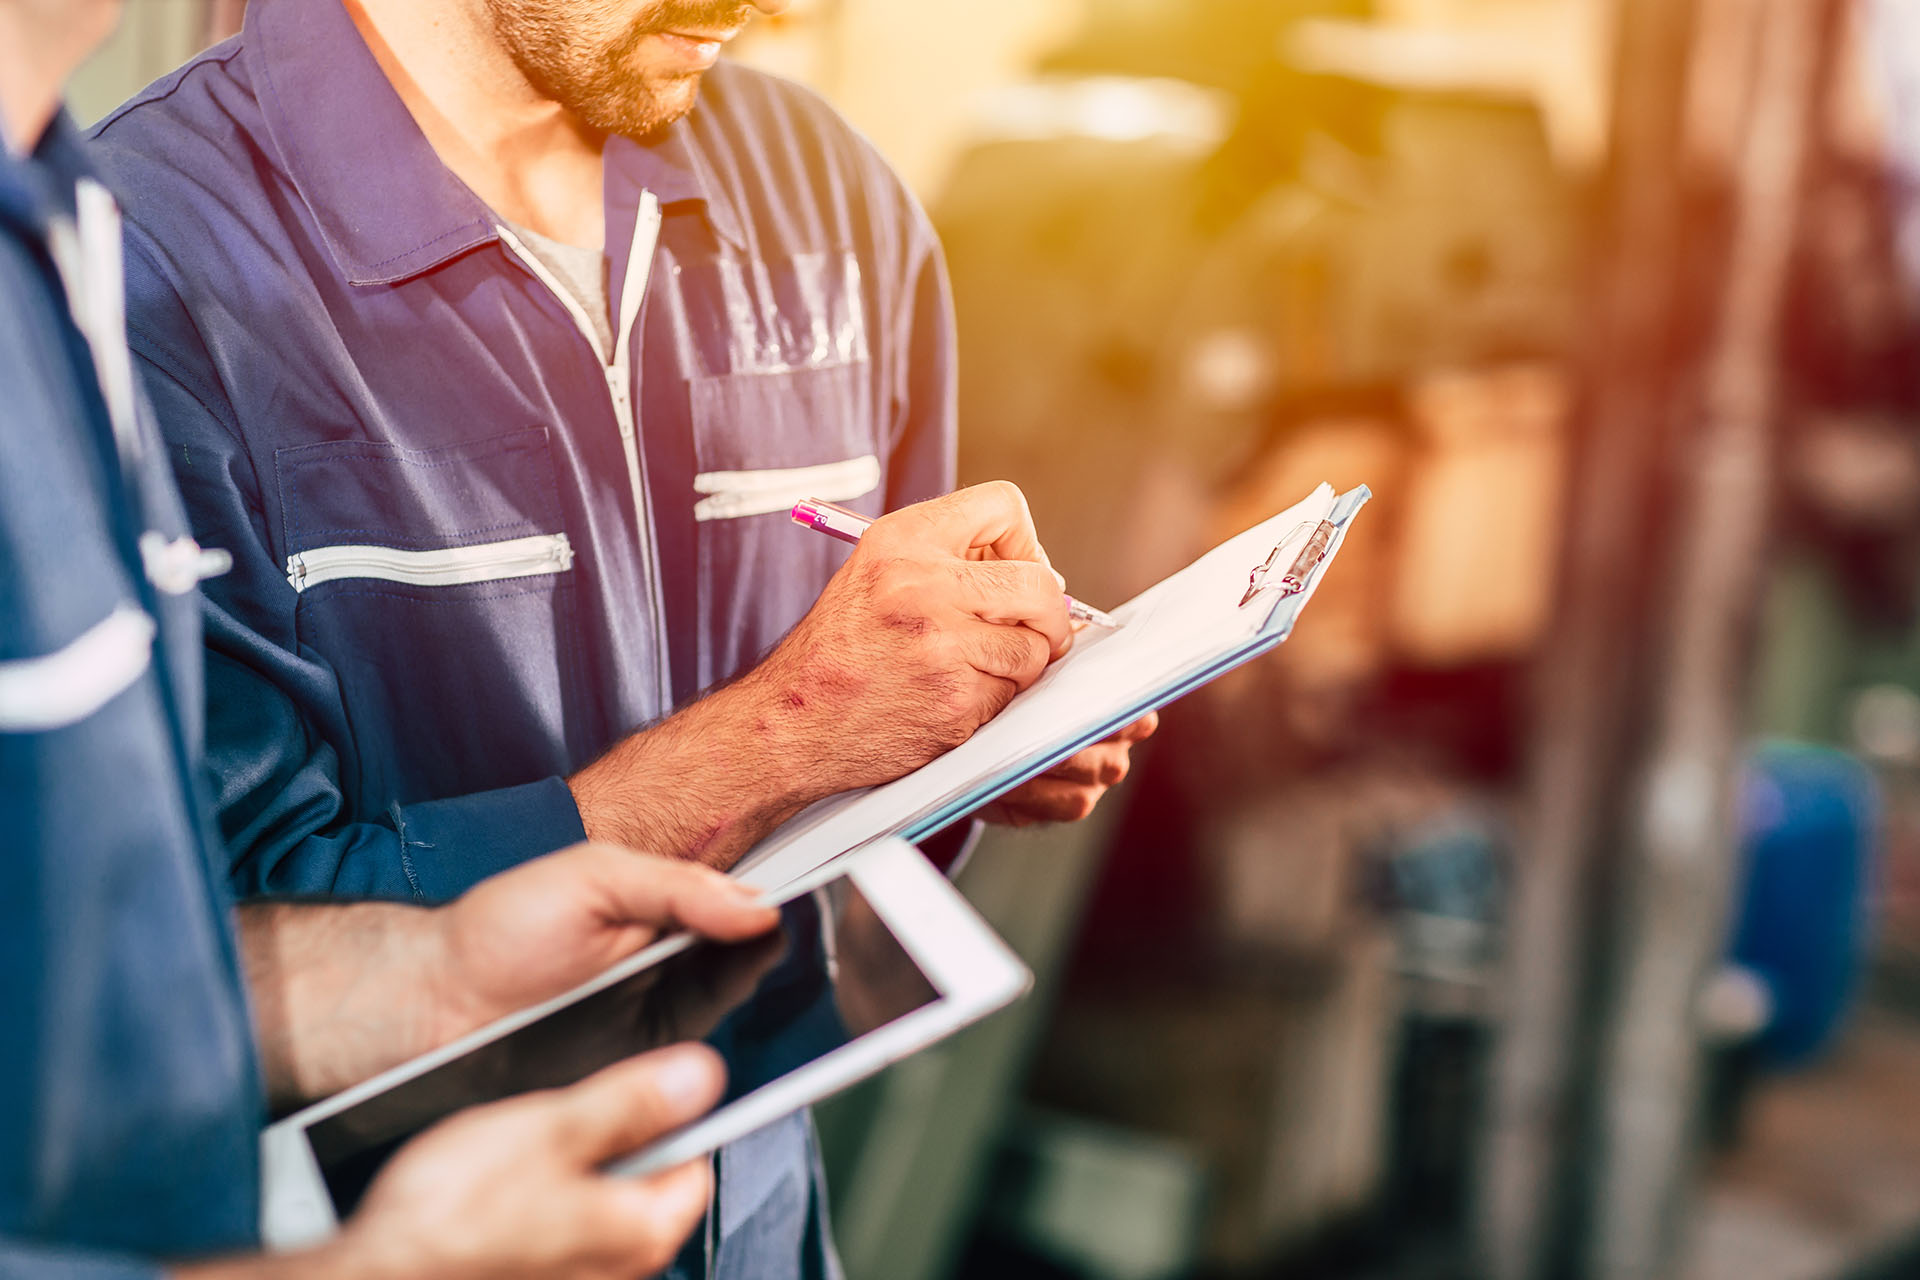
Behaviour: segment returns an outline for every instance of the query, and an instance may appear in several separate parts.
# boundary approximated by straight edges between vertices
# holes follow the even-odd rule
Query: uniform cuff
[[[400,838],[402,862],[416,898],[431,903],[451,900],[482,880],[517,865],[584,840],[585,831],[573,794],[563,778],[554,777],[520,786],[397,808],[394,815]]]

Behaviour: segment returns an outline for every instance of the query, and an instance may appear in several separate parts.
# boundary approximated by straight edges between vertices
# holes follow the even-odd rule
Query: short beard
[[[592,41],[580,13],[596,6],[581,0],[485,0],[497,39],[534,88],[599,132],[639,138],[661,131],[688,113],[696,102],[701,72],[644,76],[632,70],[641,43],[650,36],[673,30],[731,29],[741,24],[752,11],[750,0],[663,0],[628,30],[607,42]]]

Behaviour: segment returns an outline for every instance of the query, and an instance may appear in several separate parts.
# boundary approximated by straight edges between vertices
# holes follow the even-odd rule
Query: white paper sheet
[[[1082,630],[1072,650],[962,745],[890,784],[823,800],[780,827],[745,856],[734,871],[746,881],[771,890],[860,845],[904,830],[1014,766],[1078,738],[1124,709],[1246,645],[1267,621],[1277,601],[1270,592],[1241,608],[1251,570],[1280,542],[1300,546],[1335,505],[1334,489],[1324,484],[1304,501],[1228,541],[1110,613],[1123,624],[1118,630]]]

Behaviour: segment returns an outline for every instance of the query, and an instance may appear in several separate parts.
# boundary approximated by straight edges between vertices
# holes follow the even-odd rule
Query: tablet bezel
[[[766,898],[777,906],[849,878],[935,989],[935,1000],[848,1042],[607,1167],[610,1174],[637,1177],[702,1155],[869,1076],[1014,1000],[1031,985],[1031,975],[943,875],[906,841],[890,839],[855,849]],[[654,943],[570,991],[486,1025],[450,1043],[294,1113],[263,1130],[261,1234],[269,1249],[293,1249],[321,1241],[338,1229],[338,1220],[306,1131],[312,1125],[529,1024],[686,949],[697,939],[683,932]]]

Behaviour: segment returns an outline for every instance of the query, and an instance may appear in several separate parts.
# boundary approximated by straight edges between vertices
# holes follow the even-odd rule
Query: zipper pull
[[[192,537],[184,536],[170,541],[156,531],[149,530],[140,536],[139,548],[147,577],[156,589],[168,595],[183,595],[194,590],[202,581],[230,572],[233,562],[230,552],[222,549],[203,549]]]

